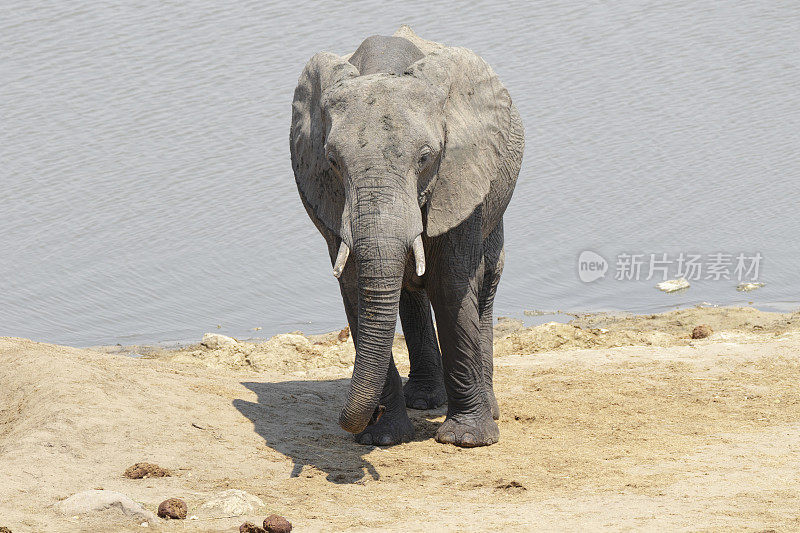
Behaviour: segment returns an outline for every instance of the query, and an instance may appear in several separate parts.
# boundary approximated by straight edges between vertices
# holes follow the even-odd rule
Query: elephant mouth
[[[368,425],[369,426],[376,424],[378,422],[385,412],[386,408],[384,405],[379,404],[376,408],[369,420]]]

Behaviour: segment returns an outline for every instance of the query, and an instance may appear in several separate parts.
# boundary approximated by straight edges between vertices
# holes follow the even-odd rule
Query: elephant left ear
[[[446,140],[435,185],[428,203],[427,234],[432,237],[443,233],[461,223],[483,202],[493,183],[509,180],[512,191],[520,167],[522,154],[519,148],[523,133],[519,117],[508,92],[490,66],[472,50],[456,47],[443,47],[430,53],[410,66],[405,74],[416,77],[444,90],[447,95],[444,106]]]

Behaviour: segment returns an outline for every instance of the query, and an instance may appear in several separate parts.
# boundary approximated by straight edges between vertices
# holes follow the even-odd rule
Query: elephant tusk
[[[343,240],[340,245],[334,266],[333,270],[333,274],[337,279],[340,278],[348,258],[350,250],[346,243]]]
[[[416,274],[420,276],[424,275],[425,271],[425,257],[421,234],[415,238],[412,245],[413,251],[415,257],[416,265]]]

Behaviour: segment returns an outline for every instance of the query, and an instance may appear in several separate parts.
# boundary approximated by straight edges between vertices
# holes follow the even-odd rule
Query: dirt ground
[[[0,525],[14,531],[148,531],[116,510],[81,516],[60,516],[52,505],[78,491],[101,488],[123,492],[153,512],[166,497],[184,498],[191,514],[213,494],[232,487],[259,496],[267,504],[257,515],[157,522],[149,531],[236,531],[245,519],[260,523],[270,512],[287,516],[297,531],[346,530],[462,531],[583,530],[800,530],[800,314],[763,313],[749,308],[693,308],[664,314],[634,317],[595,315],[577,317],[571,324],[549,324],[527,329],[514,321],[502,321],[496,328],[496,387],[501,409],[501,442],[487,448],[463,449],[437,444],[432,437],[445,411],[409,411],[418,433],[415,442],[387,448],[358,445],[336,425],[352,366],[352,341],[340,341],[335,333],[323,336],[280,335],[260,344],[241,343],[214,351],[197,345],[172,351],[137,348],[78,349],[0,337]],[[124,469],[143,460],[171,469],[173,477],[134,480],[123,477]],[[691,340],[692,327],[707,323],[715,332],[707,339]],[[401,337],[394,352],[402,373],[409,365]],[[123,355],[133,350],[146,355],[137,359]]]

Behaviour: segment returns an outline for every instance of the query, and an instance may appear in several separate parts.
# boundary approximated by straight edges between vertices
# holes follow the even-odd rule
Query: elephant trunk
[[[358,324],[355,339],[356,353],[353,374],[347,399],[340,415],[339,423],[342,428],[353,433],[362,432],[375,418],[388,372],[396,326],[400,295],[406,263],[412,248],[424,266],[424,254],[420,246],[411,246],[421,230],[421,223],[415,223],[413,211],[406,214],[394,195],[387,194],[385,186],[375,187],[362,187],[353,191],[352,222],[353,255],[358,269]]]
[[[348,397],[340,416],[340,424],[343,429],[353,433],[361,432],[370,422],[377,408],[387,375],[395,332],[402,279],[402,267],[398,267],[398,275],[376,278],[359,276],[359,308],[355,363]]]

